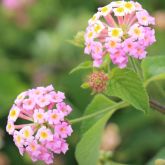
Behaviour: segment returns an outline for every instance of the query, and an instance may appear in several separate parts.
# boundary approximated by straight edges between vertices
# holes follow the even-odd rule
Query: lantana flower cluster
[[[115,1],[106,6],[98,8],[98,12],[89,20],[85,35],[85,54],[91,54],[92,58],[94,61],[93,65],[98,68],[102,64],[104,55],[106,54],[110,54],[110,58],[112,61],[112,63],[118,65],[119,68],[126,68],[128,61],[128,57],[130,56],[137,59],[141,59],[145,58],[147,53],[146,48],[151,45],[155,42],[155,31],[149,26],[155,24],[155,19],[144,9],[142,7],[138,2],[128,1]]]
[[[65,97],[64,93],[60,92],[61,91],[56,92],[52,85],[45,87],[38,87],[21,93],[16,99],[9,113],[6,129],[9,134],[13,136],[14,141],[19,150],[20,154],[22,155],[27,152],[33,161],[41,160],[48,164],[53,163],[54,154],[58,154],[63,153],[65,154],[68,149],[68,145],[65,139],[70,136],[73,131],[70,125],[65,118],[72,110],[72,108],[64,102]],[[16,122],[18,119],[24,123],[17,125]]]

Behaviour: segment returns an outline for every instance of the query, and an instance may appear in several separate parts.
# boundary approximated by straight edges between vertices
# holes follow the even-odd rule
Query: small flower
[[[101,14],[100,13],[99,11],[98,13],[94,14],[90,20],[87,22],[90,24],[94,24],[99,18]]]
[[[53,110],[48,112],[48,123],[51,124],[56,124],[61,123],[59,122],[64,120],[64,116],[63,112],[59,111],[55,109]]]
[[[33,118],[35,123],[40,123],[41,124],[45,122],[45,117],[46,119],[45,114],[43,109],[35,109],[34,111]]]
[[[144,59],[146,57],[147,53],[142,46],[137,46],[137,47],[134,54],[132,54],[133,57],[139,59]]]
[[[95,42],[92,48],[92,53],[93,51],[92,57],[95,59],[101,59],[103,54],[103,52],[102,48],[103,48],[101,43],[97,42]]]
[[[37,159],[34,158],[36,158],[41,154],[40,147],[40,146],[37,141],[38,140],[33,140],[31,141],[30,141],[26,144],[28,144],[26,148],[26,150],[31,156],[31,158],[32,156],[34,161],[34,159],[37,160]]]
[[[141,59],[145,58],[146,52],[146,48],[151,45],[156,41],[154,29],[149,26],[155,24],[155,19],[151,16],[149,14],[145,9],[143,9],[140,3],[132,1],[116,1],[112,2],[106,6],[99,8],[97,13],[90,19],[85,35],[85,51],[84,49],[85,54],[90,54],[93,60],[93,67],[100,67],[106,54],[110,54],[110,56],[112,63],[117,65],[121,68],[126,67],[128,62],[128,57],[129,55],[135,58]],[[137,46],[143,47],[143,55],[139,57],[139,49]]]
[[[150,16],[148,12],[145,10],[143,10],[136,13],[136,15],[138,20],[141,25],[148,26],[149,24],[153,24],[154,26],[155,22],[154,18]]]
[[[50,103],[50,95],[43,95],[45,96],[41,96],[36,100],[38,101],[36,101],[39,107],[43,108],[49,105]]]
[[[110,55],[110,57],[113,63],[117,65],[118,65],[119,69],[120,67],[121,69],[126,67],[128,60],[128,58],[124,52],[120,50],[119,50],[113,54]]]
[[[47,141],[52,141],[53,139],[53,135],[50,129],[49,129],[44,126],[42,126],[38,131],[36,135],[36,139],[39,139],[40,142]]]
[[[125,9],[127,14],[130,14],[136,10],[135,4],[134,3],[130,1],[131,2],[125,2],[124,5]]]
[[[101,21],[97,21],[96,23],[95,21],[94,28],[95,29],[93,29],[95,33],[100,33],[104,28],[104,26]]]
[[[87,42],[90,41],[91,41],[95,38],[96,34],[91,30],[88,30],[86,34],[85,33],[85,38]]]
[[[68,123],[64,122],[63,122],[60,124],[55,126],[55,130],[56,134],[63,138],[66,138],[71,135],[73,131],[71,127]]]
[[[15,130],[15,126],[14,126],[13,122],[8,122],[6,127],[6,131],[11,135],[13,134]]]
[[[108,15],[111,11],[111,9],[112,9],[110,5],[106,5],[108,6],[105,6],[101,8],[100,8],[97,10],[101,12],[100,13],[104,16]]]
[[[108,33],[110,37],[111,35],[112,39],[121,40],[119,39],[123,36],[123,32],[121,28],[109,28],[109,33]]]
[[[124,16],[126,13],[126,8],[123,6],[116,8],[113,10],[116,17],[117,16]]]
[[[144,28],[141,26],[137,24],[134,24],[134,25],[130,27],[130,29],[128,33],[131,37],[132,38],[136,40],[137,39],[144,39]]]
[[[22,133],[18,131],[14,131],[14,136],[13,134],[14,140],[14,141],[17,147],[20,148],[22,147],[24,143],[24,139]]]
[[[113,53],[115,53],[117,51],[121,44],[117,41],[114,40],[110,38],[107,38],[106,41],[105,46],[108,51],[108,52]]]
[[[58,91],[57,93],[53,91],[54,92],[50,92],[51,97],[51,101],[57,103],[62,102],[65,98],[65,96],[63,92]]]
[[[92,45],[92,43],[90,41],[86,43],[86,46],[84,52],[86,54],[90,54],[93,48]]]
[[[14,106],[13,106],[10,111],[8,118],[8,120],[15,122],[17,119],[20,113],[20,109],[18,107]]]
[[[29,99],[24,99],[23,102],[23,108],[26,110],[32,110],[34,108],[35,104],[34,100],[31,98],[27,98]]]
[[[23,138],[27,140],[33,139],[33,136],[32,136],[34,132],[32,128],[30,126],[27,126],[23,127],[20,131],[20,133],[22,133]]]
[[[57,106],[57,110],[62,112],[64,116],[66,116],[70,114],[72,110],[71,106],[66,104],[67,103],[61,102],[63,103],[59,103],[55,106]]]
[[[97,71],[99,72],[94,72],[90,75],[89,75],[88,79],[88,83],[90,87],[94,92],[98,93],[102,92],[106,89],[108,80],[108,76],[103,72],[101,71]]]
[[[128,54],[129,55],[135,52],[137,45],[137,43],[132,40],[134,39],[128,39],[124,41],[123,44],[123,48],[124,52]]]
[[[27,92],[22,92],[22,93],[18,95],[15,101],[16,105],[17,104],[21,103],[23,99],[27,96]]]
[[[65,117],[71,113],[72,109],[69,105],[64,102],[65,97],[64,93],[59,91],[55,91],[52,85],[45,87],[38,87],[21,93],[16,99],[9,113],[6,130],[10,135],[13,135],[13,139],[21,155],[26,153],[30,156],[33,161],[37,161],[39,160],[43,161],[47,164],[53,163],[54,154],[58,154],[65,153],[68,149],[68,145],[66,141],[66,137],[71,136],[72,131],[71,124],[67,123]],[[17,121],[17,119],[20,119],[27,124],[15,124]]]

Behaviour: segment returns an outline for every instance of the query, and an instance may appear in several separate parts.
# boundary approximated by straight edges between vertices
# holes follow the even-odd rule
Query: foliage
[[[82,47],[83,40],[81,35],[73,37],[79,30],[84,31],[88,20],[97,7],[106,4],[107,1],[95,1],[83,0],[79,1],[75,0],[68,1],[64,0],[40,0],[27,9],[27,20],[19,23],[14,14],[4,9],[2,4],[0,8],[0,19],[1,17],[0,32],[1,37],[0,44],[0,124],[0,130],[5,131],[7,116],[9,110],[12,102],[19,93],[33,86],[47,85],[52,83],[56,84],[55,88],[65,91],[69,102],[72,106],[74,110],[70,118],[71,119],[99,112],[100,110],[113,107],[121,99],[127,101],[131,106],[123,110],[114,113],[113,109],[104,113],[100,113],[97,117],[85,120],[81,125],[81,132],[80,125],[74,125],[74,134],[70,139],[70,152],[60,159],[63,164],[68,164],[76,165],[78,160],[80,165],[94,165],[98,161],[101,136],[105,126],[108,121],[116,123],[119,127],[121,134],[121,144],[114,152],[110,161],[103,165],[113,164],[111,162],[121,162],[125,164],[135,164],[139,165],[148,163],[153,164],[154,159],[165,159],[160,155],[164,153],[164,149],[157,154],[164,144],[164,126],[164,116],[154,110],[148,109],[148,99],[154,99],[164,104],[165,92],[165,85],[164,81],[165,77],[164,56],[165,30],[157,30],[156,34],[157,42],[154,46],[149,49],[148,57],[142,63],[142,67],[144,71],[144,85],[135,72],[131,70],[124,70],[112,69],[108,89],[105,93],[110,96],[99,95],[91,96],[89,90],[82,90],[80,87],[84,79],[87,72],[92,72],[92,63],[87,56],[83,55],[83,49],[68,44],[68,39]],[[3,138],[0,133],[0,139],[2,138],[4,142],[4,146],[2,147],[0,152],[6,155],[10,161],[11,165],[19,164],[26,165],[34,164],[26,157],[20,156],[18,151],[14,145],[10,136],[5,133]],[[152,0],[140,1],[153,12],[160,9],[164,9],[165,1],[157,0],[159,1]],[[81,63],[79,66],[71,71],[72,74],[68,76],[68,71],[79,63]],[[147,115],[136,110],[148,111]],[[74,154],[76,149],[76,161]],[[78,142],[77,149],[74,148]],[[149,96],[149,98],[146,93],[146,89]],[[120,83],[116,79],[121,80]],[[38,165],[42,164],[39,161]]]

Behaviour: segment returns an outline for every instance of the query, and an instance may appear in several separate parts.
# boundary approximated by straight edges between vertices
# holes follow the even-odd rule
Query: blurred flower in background
[[[119,128],[116,124],[112,123],[110,124],[108,124],[104,131],[102,138],[102,140],[100,150],[107,151],[115,151],[116,147],[117,148],[121,141],[120,133],[119,132]]]
[[[1,128],[0,130],[0,149],[2,149],[4,145],[4,132]]]
[[[163,30],[165,30],[165,11],[161,10],[163,11],[159,11],[155,12],[154,17],[155,15],[156,22],[156,26],[159,28]]]
[[[10,165],[10,161],[7,155],[3,153],[0,152],[0,165]]]
[[[28,16],[27,11],[28,7],[29,7],[36,1],[34,0],[2,0],[2,4],[4,8],[5,10],[6,8],[6,12],[10,12],[12,18],[13,15],[13,18],[18,22],[16,23],[22,24],[26,24],[28,20]]]

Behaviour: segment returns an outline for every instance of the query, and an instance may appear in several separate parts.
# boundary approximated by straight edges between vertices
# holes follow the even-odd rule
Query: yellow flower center
[[[49,135],[45,132],[41,132],[41,134],[40,134],[43,139],[46,139],[48,136]]]
[[[88,37],[89,38],[91,38],[93,36],[93,32],[89,32]]]
[[[108,7],[104,7],[100,10],[104,13],[108,11]]]
[[[95,21],[96,20],[96,16],[95,15],[92,17],[92,21]]]
[[[29,131],[27,130],[25,130],[24,133],[25,138],[28,138],[30,135]]]
[[[124,8],[122,7],[120,7],[115,10],[119,13],[123,13],[124,12]]]
[[[20,94],[18,97],[19,100],[23,98],[22,94],[21,96]]]
[[[10,115],[11,117],[15,117],[16,115],[16,110],[12,109],[14,110],[11,110]]]
[[[100,25],[96,25],[94,29],[94,30],[97,34],[101,29],[101,26]]]
[[[127,2],[126,1],[125,6],[127,9],[132,9],[133,8],[133,4],[129,3],[131,2]]]
[[[9,131],[12,127],[11,124],[8,124],[7,127]]]
[[[21,137],[18,135],[16,138],[16,142],[19,143],[21,142]]]
[[[135,28],[134,31],[135,34],[139,36],[141,33],[141,32],[139,28]]]
[[[40,119],[44,118],[43,117],[43,115],[39,113],[38,115],[37,113],[37,118]]]
[[[118,37],[119,35],[119,30],[117,29],[113,29],[112,32],[112,36],[114,37]]]

